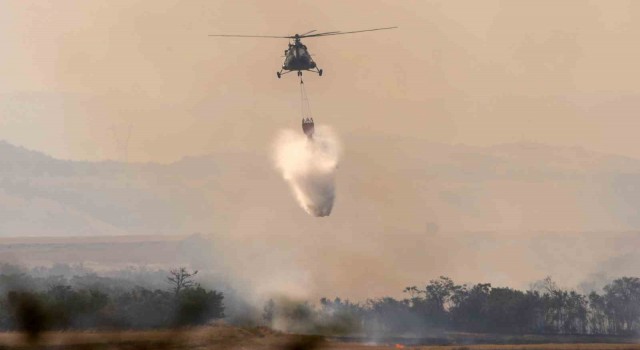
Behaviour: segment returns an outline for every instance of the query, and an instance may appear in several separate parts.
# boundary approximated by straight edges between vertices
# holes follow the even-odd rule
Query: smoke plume
[[[281,130],[275,142],[275,152],[274,157],[276,166],[281,172],[284,178],[289,184],[300,206],[309,214],[318,217],[330,216],[335,197],[335,175],[340,153],[339,141],[330,127],[326,126],[315,127],[313,138],[308,138],[301,132],[288,129]]]

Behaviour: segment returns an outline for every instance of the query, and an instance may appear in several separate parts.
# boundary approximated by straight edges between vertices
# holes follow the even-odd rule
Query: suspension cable
[[[304,100],[305,96],[304,91],[304,83],[302,79],[302,77],[300,77],[300,105],[301,117],[304,121],[305,116],[304,113]]]
[[[307,118],[313,117],[311,115],[311,111],[310,104],[306,90],[302,77],[300,77],[301,95],[301,112],[302,118],[305,118],[305,106],[306,108],[306,112],[308,113]]]

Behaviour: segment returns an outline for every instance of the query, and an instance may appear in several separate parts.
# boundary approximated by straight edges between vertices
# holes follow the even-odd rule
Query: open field
[[[95,332],[46,332],[37,343],[29,344],[20,333],[0,333],[0,349],[57,349],[61,350],[72,349],[92,350],[105,349],[179,349],[278,350],[310,350],[314,349],[341,350],[349,350],[366,349],[370,350],[387,349],[454,350],[489,350],[493,349],[516,350],[547,350],[551,349],[574,350],[640,350],[640,344],[585,343],[575,344],[525,344],[511,345],[507,344],[497,345],[488,344],[478,345],[428,346],[414,346],[397,343],[385,343],[381,344],[369,343],[342,342],[338,340],[328,340],[318,336],[284,334],[264,328],[243,329],[224,326],[211,326],[178,331],[163,330],[159,331]]]
[[[153,267],[162,267],[173,266],[190,263],[190,256],[184,251],[189,244],[189,236],[114,236],[110,237],[40,237],[0,238],[0,263],[17,263],[28,267],[43,266],[49,266],[55,263],[67,264],[71,265],[81,263],[86,267],[98,270],[105,269],[116,269],[134,265],[141,265]],[[28,262],[19,258],[29,256]]]

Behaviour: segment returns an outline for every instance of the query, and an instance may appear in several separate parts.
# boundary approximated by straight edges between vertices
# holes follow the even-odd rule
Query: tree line
[[[207,290],[195,281],[196,271],[190,271],[185,268],[171,269],[166,276],[166,288],[153,290],[140,286],[119,287],[119,281],[95,275],[68,280],[60,277],[36,278],[19,271],[0,274],[0,330],[23,331],[35,335],[44,330],[90,329],[140,329],[163,328],[204,324],[210,321],[224,317],[223,293],[213,290]]]
[[[560,334],[583,335],[631,335],[640,333],[640,278],[624,277],[615,280],[605,286],[602,293],[592,292],[586,295],[572,290],[562,290],[550,278],[546,278],[537,288],[525,291],[504,287],[494,287],[489,283],[480,283],[473,285],[458,285],[451,279],[444,276],[430,282],[423,287],[411,286],[403,289],[407,297],[400,299],[385,297],[367,300],[363,303],[354,303],[347,300],[322,298],[318,306],[307,303],[275,302],[271,300],[265,305],[263,317],[266,322],[279,322],[294,331],[340,334],[405,334],[424,335],[439,331],[450,331],[507,334]]]
[[[640,278],[624,277],[612,281],[600,291],[586,294],[558,287],[551,278],[547,278],[528,290],[520,290],[483,283],[471,285],[459,284],[445,276],[430,281],[423,286],[411,286],[404,288],[403,298],[381,297],[358,303],[339,298],[321,298],[319,303],[299,302],[284,299],[270,300],[259,311],[237,301],[238,295],[205,288],[195,281],[199,272],[180,268],[167,271],[134,270],[109,277],[100,276],[85,269],[63,266],[27,271],[5,265],[0,267],[0,331],[15,330],[32,331],[78,329],[150,329],[203,324],[220,318],[237,325],[270,325],[280,329],[298,333],[347,334],[429,335],[444,331],[505,334],[640,335]]]

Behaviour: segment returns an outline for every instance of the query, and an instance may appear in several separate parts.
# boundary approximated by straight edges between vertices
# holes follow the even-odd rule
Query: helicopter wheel
[[[279,80],[281,77],[281,73],[279,72],[277,72],[277,76]]]
[[[302,76],[302,72],[300,71],[298,71],[298,76]]]
[[[321,68],[318,72],[319,76],[322,76],[323,72],[323,71]]]

